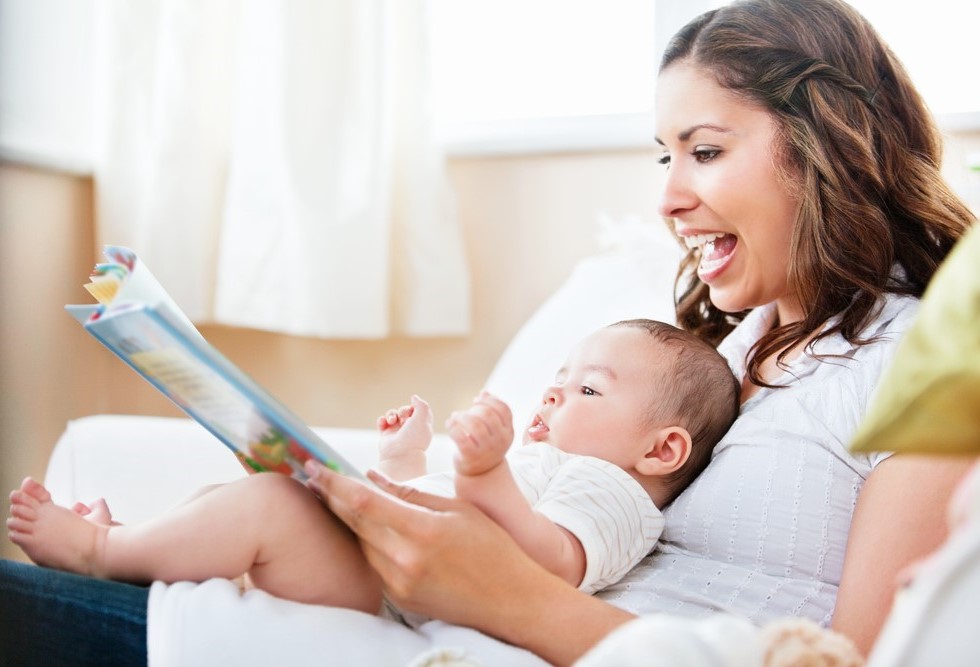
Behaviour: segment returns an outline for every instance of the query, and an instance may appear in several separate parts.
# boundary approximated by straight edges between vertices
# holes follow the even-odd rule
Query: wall
[[[648,151],[454,160],[450,165],[473,281],[473,330],[466,338],[365,341],[326,341],[221,327],[202,327],[202,333],[225,354],[311,424],[371,428],[382,409],[405,402],[413,392],[429,398],[437,414],[437,428],[452,409],[469,404],[509,339],[539,304],[561,283],[577,260],[595,250],[595,221],[599,210],[615,216],[635,213],[654,218],[655,195],[662,170]],[[7,165],[0,165],[0,298],[3,307],[0,331],[0,488],[6,514],[6,495],[27,473],[41,478],[52,447],[68,419],[95,413],[179,415],[171,405],[80,329],[62,310],[63,303],[92,301],[82,287],[94,261],[91,180],[86,177]],[[0,539],[0,555],[19,555],[5,539]]]
[[[0,485],[4,516],[7,511],[7,494],[26,474],[41,476],[47,455],[68,418],[100,410],[104,400],[95,389],[100,372],[97,356],[89,343],[78,336],[77,326],[63,312],[60,305],[87,297],[76,276],[86,276],[91,266],[92,226],[92,185],[88,179],[6,165],[0,167]],[[0,554],[12,554],[5,536],[0,541]]]

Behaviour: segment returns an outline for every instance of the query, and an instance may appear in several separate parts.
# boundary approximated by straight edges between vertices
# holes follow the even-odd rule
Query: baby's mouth
[[[528,438],[532,440],[540,440],[544,438],[550,430],[540,415],[536,415],[527,429]]]

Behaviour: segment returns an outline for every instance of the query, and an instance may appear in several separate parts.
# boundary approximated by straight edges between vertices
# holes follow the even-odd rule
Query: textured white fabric
[[[762,390],[743,405],[739,418],[714,450],[712,461],[702,475],[665,510],[666,528],[656,550],[620,582],[599,593],[600,597],[636,613],[666,612],[686,616],[701,616],[717,610],[743,615],[758,623],[784,615],[804,616],[824,625],[829,623],[834,606],[852,513],[862,484],[876,464],[887,455],[851,454],[846,447],[863,415],[878,378],[916,312],[917,300],[891,296],[864,334],[881,337],[876,343],[854,347],[837,335],[817,342],[816,353],[836,356],[818,361],[803,354],[776,383],[789,384],[787,388]],[[744,373],[745,353],[775,317],[773,308],[760,308],[752,312],[720,347],[740,378]]]
[[[648,494],[636,480],[616,465],[594,457],[571,455],[545,443],[533,443],[511,450],[508,454],[508,462],[517,484],[534,509],[575,535],[583,547],[586,557],[586,572],[578,588],[590,594],[618,580],[652,550],[663,529],[665,519]],[[433,474],[409,482],[413,487],[441,495],[453,495],[452,474]]]

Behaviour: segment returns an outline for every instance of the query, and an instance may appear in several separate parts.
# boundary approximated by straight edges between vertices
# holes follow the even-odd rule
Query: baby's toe
[[[34,521],[37,517],[37,513],[35,508],[33,505],[21,503],[11,504],[10,511],[11,517],[27,521]]]
[[[44,486],[32,478],[28,477],[24,481],[21,486],[21,491],[33,497],[40,502],[49,502],[51,498],[50,494]]]
[[[10,500],[11,508],[23,506],[29,506],[33,507],[39,504],[39,501],[34,496],[19,490],[15,490],[10,495]]]
[[[16,544],[20,544],[23,538],[30,534],[33,523],[28,521],[14,517],[9,517],[6,521],[6,526],[9,538]]]

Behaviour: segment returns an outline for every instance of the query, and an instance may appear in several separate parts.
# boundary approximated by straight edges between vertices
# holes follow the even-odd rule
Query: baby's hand
[[[502,462],[514,438],[512,415],[510,409],[502,400],[484,391],[475,398],[472,406],[464,411],[454,412],[447,421],[446,425],[449,434],[456,443],[458,450],[454,460],[456,472],[461,475],[478,475],[487,472]]]
[[[381,460],[392,460],[420,453],[424,454],[430,444],[433,432],[431,407],[422,398],[412,395],[411,404],[389,410],[376,421],[380,435],[379,452]]]

